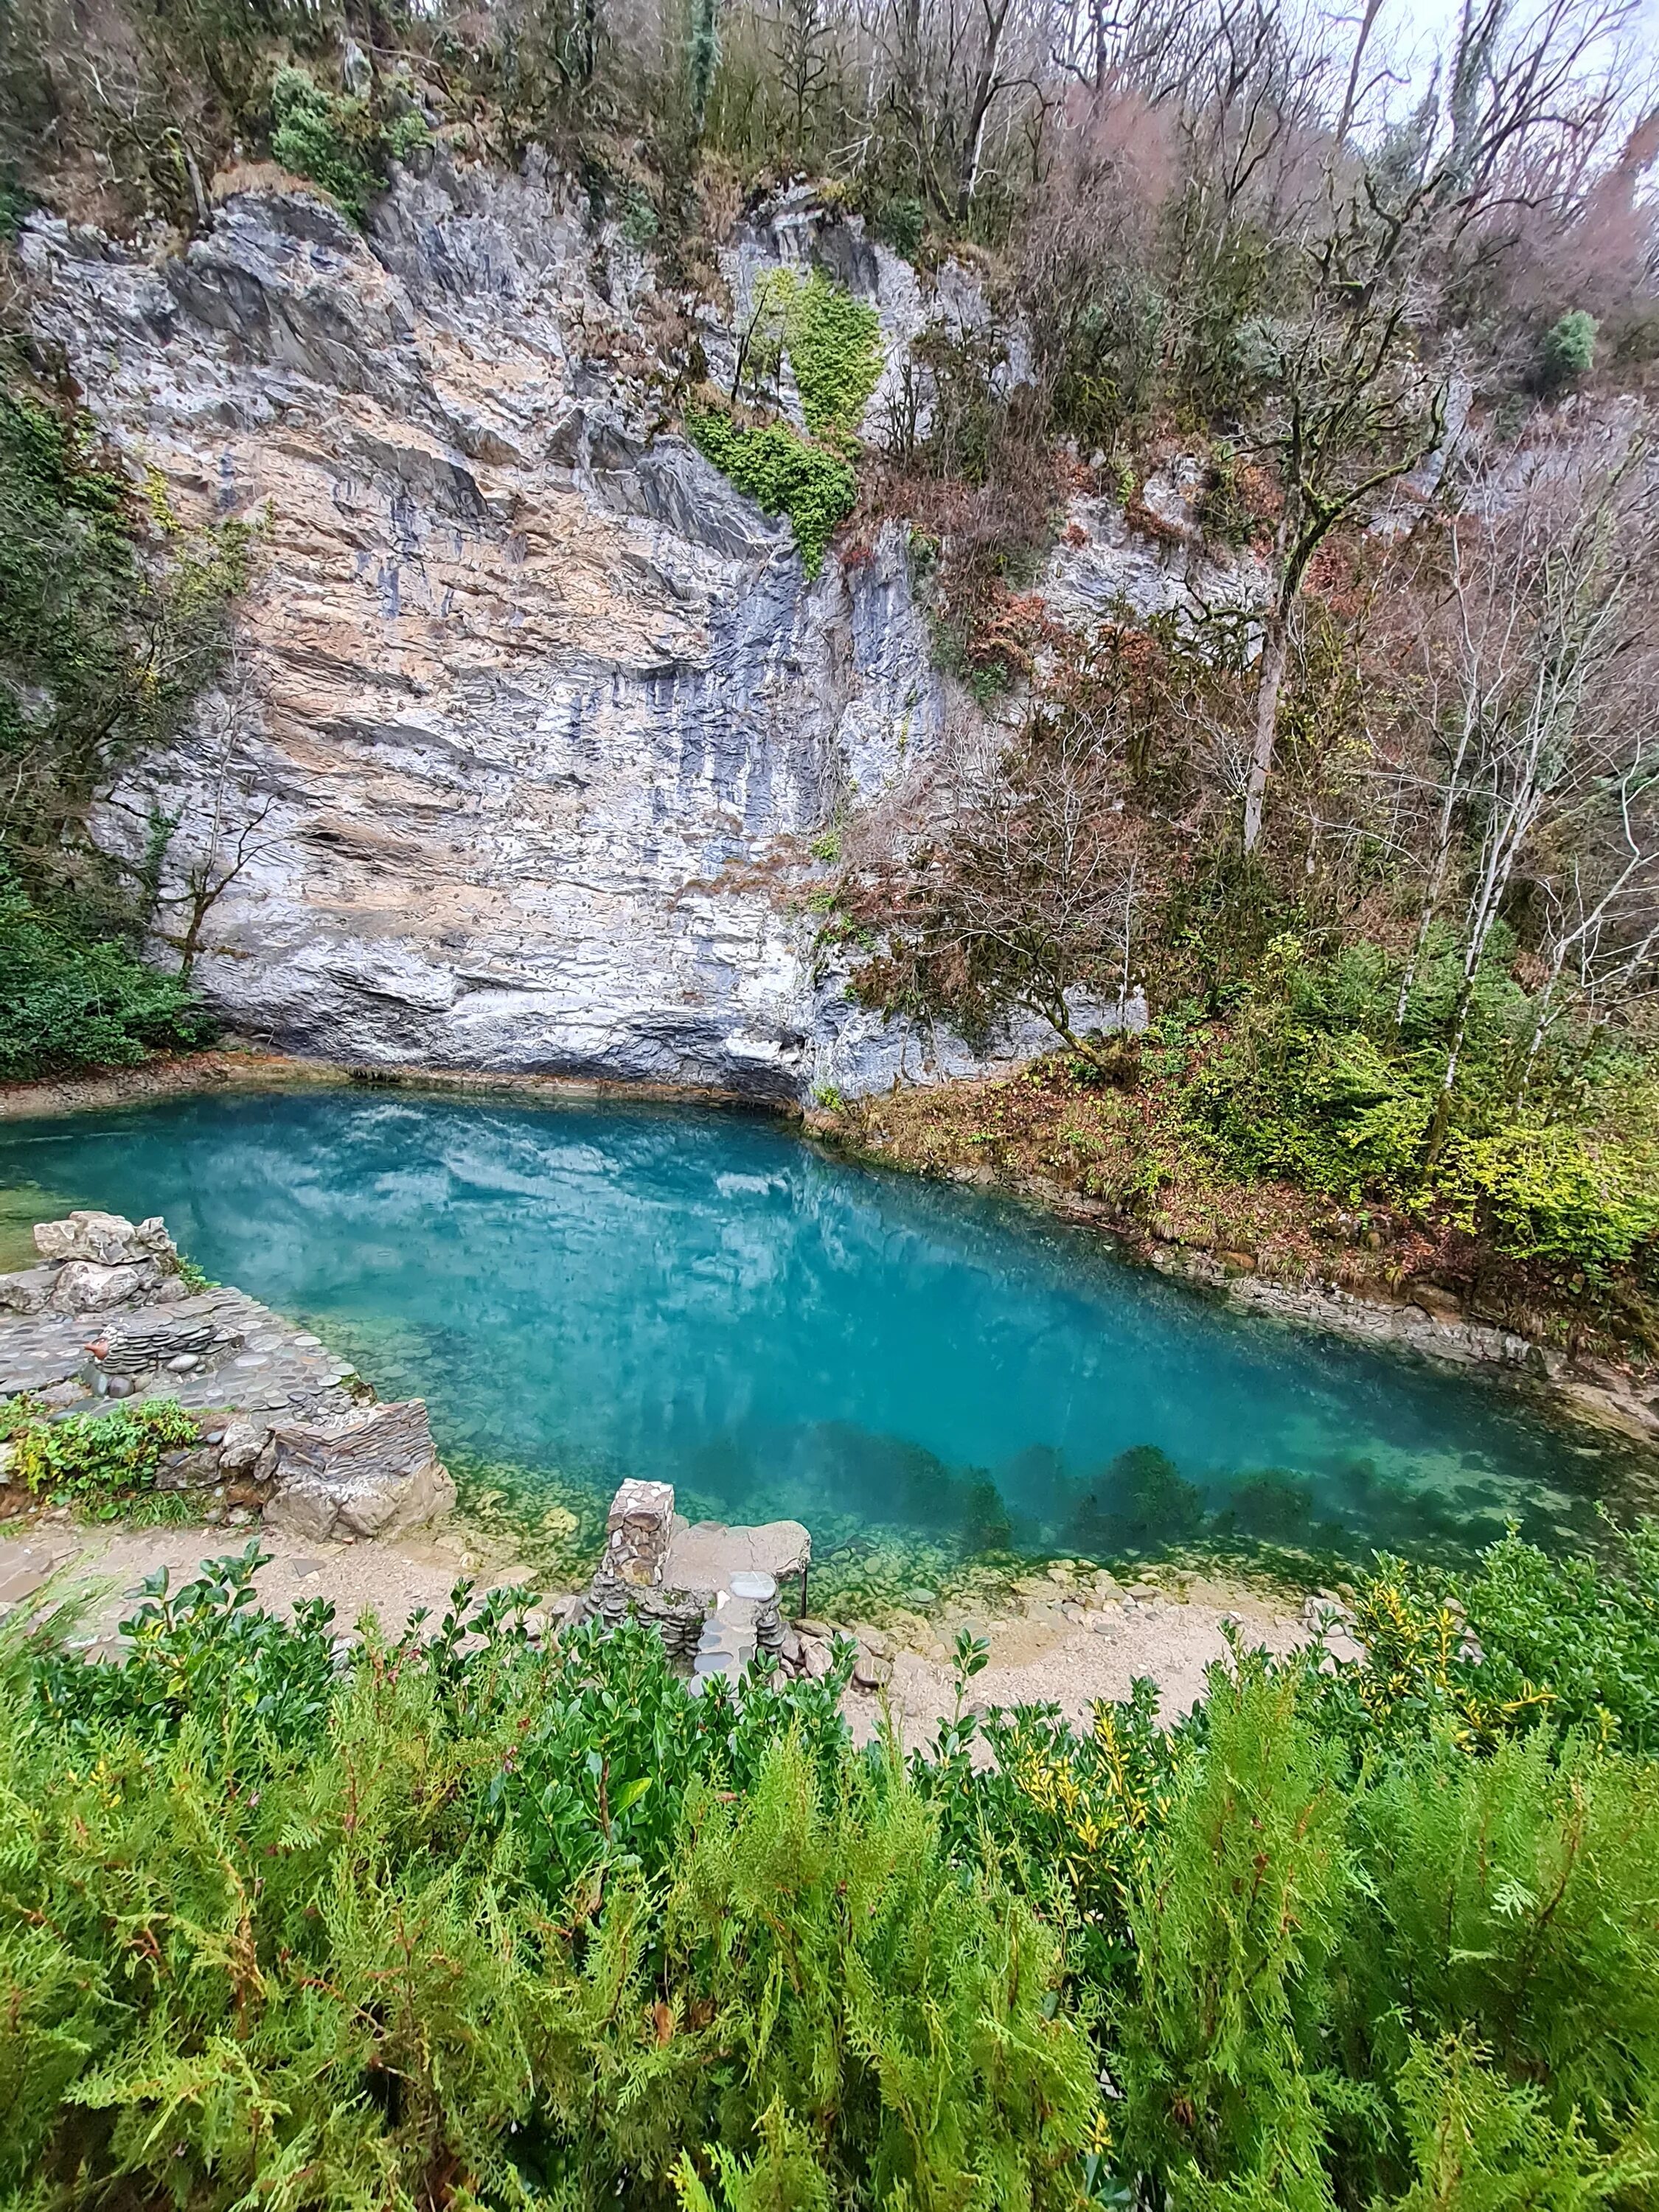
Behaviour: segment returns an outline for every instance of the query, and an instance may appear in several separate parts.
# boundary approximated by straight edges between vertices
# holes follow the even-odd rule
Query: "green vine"
[[[695,445],[741,491],[756,501],[768,515],[787,515],[807,575],[817,576],[832,532],[854,506],[856,495],[855,474],[848,462],[779,422],[755,428],[738,425],[727,410],[714,408],[688,411],[684,428]]]

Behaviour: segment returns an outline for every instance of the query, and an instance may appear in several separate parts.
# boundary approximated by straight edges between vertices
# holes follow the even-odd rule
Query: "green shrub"
[[[98,448],[88,418],[49,405],[20,378],[0,389],[0,1080],[88,1065],[132,1063],[150,1049],[200,1042],[208,1026],[189,992],[143,969],[131,955],[145,921],[146,867],[119,866],[88,846],[83,823],[93,793],[124,760],[173,739],[223,661],[231,601],[246,578],[249,532],[236,524],[187,535],[157,497],[141,502],[125,475]]]
[[[1137,1960],[1136,1982],[1115,2016],[1117,2066],[1125,2103],[1124,2154],[1134,2168],[1241,2185],[1247,2198],[1313,2208],[1330,2203],[1310,2075],[1346,1900],[1346,1802],[1331,1753],[1298,1711],[1296,1682],[1252,1662],[1236,1680],[1212,1676],[1204,1747],[1184,1763],[1170,1798],[1158,1842],[1134,1882],[1128,1914]]]
[[[833,532],[855,504],[856,483],[852,467],[835,454],[805,439],[781,422],[758,428],[741,427],[723,410],[691,410],[685,417],[686,434],[729,480],[770,515],[787,514],[806,573],[815,577]]]
[[[1437,1180],[1453,1217],[1469,1228],[1483,1218],[1494,1224],[1504,1248],[1520,1257],[1565,1261],[1592,1268],[1620,1267],[1652,1251],[1659,1238],[1659,1142],[1649,1130],[1600,1134],[1565,1123],[1544,1124],[1522,1120],[1494,1133],[1453,1140]]]
[[[915,262],[920,253],[926,227],[926,210],[923,202],[915,197],[898,196],[884,200],[878,210],[872,226],[876,236],[906,260]]]
[[[213,2208],[258,2198],[319,2208],[356,2203],[667,2207],[721,2177],[734,2202],[762,2202],[767,2169],[787,2168],[806,2202],[956,2203],[1064,2204],[1097,2122],[1096,2062],[1082,2024],[1060,2000],[1061,1941],[1004,1889],[952,1862],[935,1814],[890,1756],[854,1755],[836,1706],[846,1673],[827,1685],[751,1685],[740,1711],[722,1686],[697,1698],[672,1676],[650,1632],[580,1632],[545,1656],[526,1643],[514,1593],[450,1613],[431,1642],[368,1643],[337,1667],[325,1606],[280,1622],[249,1603],[252,1552],[170,1600],[160,1587],[131,1626],[125,1666],[94,1666],[12,1644],[0,1679],[0,2186],[29,2186],[41,2208],[111,2194]],[[569,1838],[569,1854],[541,1850],[536,1834]]]
[[[1611,2135],[1607,2116],[1638,2110],[1659,2090],[1659,1768],[1542,1730],[1499,1741],[1490,1758],[1471,1759],[1432,1741],[1419,1745],[1356,1796],[1350,1818],[1351,1843],[1365,1877],[1352,1896],[1344,1954],[1339,2032],[1364,2051],[1361,2073],[1391,2080],[1410,2059],[1409,2035],[1474,2034],[1508,2077],[1543,2086],[1546,2108],[1564,2126],[1576,2115]]]
[[[354,222],[361,224],[380,183],[365,151],[364,112],[360,103],[332,95],[301,69],[287,65],[276,71],[270,90],[272,158],[283,167],[321,186]]]
[[[1582,309],[1565,312],[1545,335],[1540,349],[1540,366],[1541,380],[1547,390],[1559,390],[1587,376],[1594,366],[1598,325],[1595,319]]]
[[[825,1684],[759,1674],[693,1697],[648,1630],[581,1628],[541,1651],[525,1635],[527,1589],[456,1597],[436,1632],[338,1645],[321,1602],[281,1619],[253,1602],[254,1547],[174,1594],[159,1576],[126,1630],[125,1664],[88,1662],[42,1629],[0,1635],[0,2188],[36,2212],[88,2203],[455,2206],[752,2212],[856,2205],[1054,2209],[1138,2202],[1176,2211],[1638,2212],[1659,2183],[1659,1765],[1636,1747],[1659,1704],[1654,1529],[1634,1539],[1626,1577],[1506,1543],[1464,1579],[1384,1566],[1357,1592],[1361,1662],[1235,1653],[1188,1717],[1160,1729],[1151,1684],[1074,1727],[1052,1709],[965,1710],[987,1647],[960,1640],[957,1717],[902,1765],[890,1742],[854,1750],[839,1709],[849,1651]]]
[[[87,1066],[133,1066],[155,1051],[189,1049],[210,1041],[216,1025],[188,986],[143,966],[118,942],[91,938],[35,910],[0,865],[0,1080],[16,1081]]]
[[[173,1401],[149,1399],[118,1404],[106,1413],[69,1415],[59,1419],[28,1419],[12,1431],[8,1442],[11,1474],[35,1496],[79,1507],[98,1517],[110,1517],[124,1501],[153,1486],[164,1451],[195,1443],[199,1434],[196,1421]]]

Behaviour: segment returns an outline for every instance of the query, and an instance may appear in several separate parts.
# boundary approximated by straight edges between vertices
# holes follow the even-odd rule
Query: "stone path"
[[[91,1346],[108,1345],[103,1367],[118,1369],[123,1338],[161,1338],[181,1347],[155,1363],[131,1395],[173,1398],[194,1413],[228,1407],[264,1416],[327,1418],[351,1411],[355,1370],[313,1334],[289,1322],[238,1289],[221,1286],[129,1313],[0,1314],[0,1399],[27,1391],[56,1407],[91,1409],[95,1392],[83,1376],[92,1364]]]

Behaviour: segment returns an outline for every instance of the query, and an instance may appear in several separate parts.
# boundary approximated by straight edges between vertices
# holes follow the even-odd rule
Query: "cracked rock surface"
[[[401,174],[363,232],[290,179],[233,191],[183,252],[148,251],[36,215],[21,240],[35,337],[62,352],[98,424],[185,526],[242,522],[256,532],[230,666],[181,743],[126,771],[93,824],[110,849],[141,854],[157,809],[177,820],[161,880],[163,926],[177,925],[192,882],[235,871],[208,915],[195,981],[236,1031],[252,1041],[357,1065],[529,1072],[704,1085],[794,1100],[831,1084],[848,1094],[986,1064],[959,1039],[890,1026],[847,998],[842,957],[820,951],[807,894],[828,875],[811,848],[846,812],[925,781],[946,716],[902,528],[890,523],[808,579],[785,523],[766,518],[673,429],[675,393],[700,357],[716,380],[735,361],[733,319],[768,266],[813,258],[877,307],[890,380],[917,334],[985,318],[975,280],[952,264],[927,279],[799,193],[744,222],[725,256],[731,303],[660,291],[641,256],[535,156],[519,174],[438,160],[422,177]],[[1127,592],[1139,605],[1180,598],[1184,556],[1100,529],[1051,578],[1070,619],[1101,620]],[[1052,1041],[1032,1023],[991,1055],[1018,1057]],[[880,388],[864,428],[881,435]]]

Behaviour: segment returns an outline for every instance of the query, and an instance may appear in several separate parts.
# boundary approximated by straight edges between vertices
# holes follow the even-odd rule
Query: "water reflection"
[[[1498,1390],[1225,1310],[1103,1255],[1089,1239],[986,1196],[849,1168],[816,1155],[775,1125],[734,1115],[619,1106],[538,1108],[352,1093],[196,1100],[0,1134],[0,1184],[29,1182],[128,1212],[160,1212],[208,1272],[313,1320],[353,1352],[380,1389],[426,1395],[441,1440],[489,1459],[552,1470],[597,1496],[627,1473],[675,1480],[688,1507],[735,1518],[793,1513],[815,1528],[895,1528],[964,1548],[1115,1552],[1217,1536],[1327,1547],[1462,1547],[1489,1539],[1511,1517],[1546,1542],[1592,1532],[1598,1498],[1627,1498],[1646,1477],[1637,1456],[1571,1443]]]

